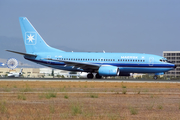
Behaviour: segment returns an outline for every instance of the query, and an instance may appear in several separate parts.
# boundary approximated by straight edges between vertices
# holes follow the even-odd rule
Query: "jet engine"
[[[102,76],[118,76],[120,71],[118,67],[112,66],[101,66],[98,71],[99,75]]]

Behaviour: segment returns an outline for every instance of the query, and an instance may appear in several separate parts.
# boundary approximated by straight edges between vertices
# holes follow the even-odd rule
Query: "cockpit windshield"
[[[161,62],[171,63],[173,62],[171,62],[166,59],[160,59]]]

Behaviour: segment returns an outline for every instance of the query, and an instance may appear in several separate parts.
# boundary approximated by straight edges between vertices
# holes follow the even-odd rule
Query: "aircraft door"
[[[154,60],[153,56],[152,58],[151,56],[149,59],[149,66],[153,66]]]

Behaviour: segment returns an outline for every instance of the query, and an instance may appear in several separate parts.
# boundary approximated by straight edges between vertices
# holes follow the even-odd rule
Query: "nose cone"
[[[174,69],[178,66],[174,64]]]

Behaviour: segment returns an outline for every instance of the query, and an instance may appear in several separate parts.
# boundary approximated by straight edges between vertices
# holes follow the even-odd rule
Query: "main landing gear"
[[[90,74],[87,74],[87,78],[89,79],[93,79],[94,75],[92,73],[88,73]]]
[[[101,79],[103,77],[101,76],[97,73],[96,75],[96,79]]]
[[[94,77],[95,76],[91,73],[87,74],[87,76],[88,79],[93,79]],[[101,79],[103,77],[101,76],[97,73],[96,76],[95,74],[96,79]]]

